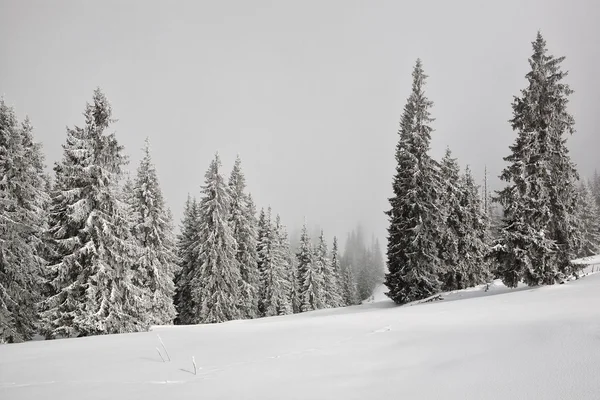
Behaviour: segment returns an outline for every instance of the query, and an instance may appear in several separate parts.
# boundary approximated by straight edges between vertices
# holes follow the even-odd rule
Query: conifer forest
[[[0,342],[13,343],[39,338],[52,339],[147,331],[153,326],[205,324],[277,316],[357,305],[370,300],[376,288],[384,283],[386,295],[399,305],[433,298],[443,293],[478,286],[499,279],[508,287],[554,285],[578,275],[580,268],[570,260],[600,254],[600,173],[583,177],[568,150],[569,137],[577,134],[568,101],[572,92],[562,56],[553,55],[540,31],[532,42],[525,86],[505,103],[512,109],[512,118],[503,124],[515,140],[505,152],[500,188],[490,186],[487,171],[475,171],[456,158],[448,147],[442,159],[435,159],[429,150],[432,136],[445,133],[434,130],[437,103],[427,95],[427,60],[413,60],[413,74],[402,78],[410,92],[400,113],[396,147],[386,157],[395,157],[396,169],[389,172],[391,187],[388,208],[380,211],[388,216],[387,238],[379,238],[359,226],[340,238],[305,222],[297,236],[286,224],[286,217],[268,204],[257,204],[245,179],[243,149],[233,165],[223,165],[218,152],[209,160],[198,160],[205,172],[195,175],[197,191],[188,194],[181,220],[174,221],[155,164],[151,137],[141,144],[140,165],[129,165],[132,149],[125,149],[113,125],[120,112],[111,106],[110,95],[99,88],[92,92],[79,121],[70,121],[62,139],[62,159],[47,166],[43,147],[36,139],[36,130],[45,129],[27,118],[19,119],[9,97],[0,99]]]

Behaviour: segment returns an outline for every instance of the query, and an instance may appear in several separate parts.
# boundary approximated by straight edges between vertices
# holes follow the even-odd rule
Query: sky
[[[28,114],[45,151],[48,167],[61,158],[66,126],[83,125],[82,113],[96,86],[102,88],[111,103],[118,122],[112,126],[130,158],[133,171],[141,158],[144,139],[148,136],[164,194],[178,224],[187,194],[198,196],[210,161],[218,151],[223,163],[223,174],[228,176],[237,154],[241,157],[248,187],[259,207],[271,207],[293,231],[305,221],[323,228],[327,237],[338,236],[344,241],[347,233],[360,221],[366,232],[385,240],[395,152],[399,119],[410,90],[412,69],[419,56],[429,77],[425,92],[434,103],[431,154],[439,160],[448,145],[463,167],[469,165],[480,183],[487,165],[492,187],[500,188],[499,175],[515,135],[510,126],[512,98],[524,88],[536,32],[541,29],[551,54],[566,57],[562,67],[570,72],[566,80],[575,91],[568,107],[575,118],[577,132],[568,141],[572,157],[585,177],[600,169],[600,80],[597,73],[600,60],[600,4],[597,0],[411,1],[265,1],[261,0],[201,1],[106,0],[102,1],[0,0],[0,92],[21,118]]]

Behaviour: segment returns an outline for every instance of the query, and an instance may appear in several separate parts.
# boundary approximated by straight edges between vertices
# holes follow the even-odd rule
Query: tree
[[[137,262],[137,267],[142,275],[141,284],[144,289],[148,291],[149,302],[145,305],[148,315],[148,323],[159,325],[172,324],[176,314],[173,298],[175,292],[174,275],[178,268],[175,243],[172,230],[172,222],[170,212],[165,203],[158,179],[156,170],[151,158],[149,140],[145,139],[144,156],[140,163],[132,189],[133,193],[130,204],[135,220],[131,230],[142,252]]]
[[[426,77],[423,71],[421,61],[417,60],[413,73],[412,92],[407,101],[401,120],[399,134],[400,138],[396,150],[397,167],[393,183],[394,196],[390,200],[391,209],[387,212],[390,222],[388,230],[388,272],[386,276],[385,283],[389,290],[387,295],[398,304],[426,298],[440,291],[441,283],[438,276],[441,266],[437,244],[441,238],[442,214],[438,204],[440,185],[439,173],[435,161],[427,154],[432,130],[429,125],[432,121],[429,110],[433,103],[425,97],[424,88]]]
[[[591,189],[598,207],[599,209],[600,207],[600,173],[599,175],[597,171],[595,171],[592,181],[591,185]]]
[[[576,206],[577,200],[575,183],[578,178],[575,168],[568,155],[564,135],[574,133],[574,120],[567,110],[568,97],[572,92],[568,85],[561,82],[567,74],[559,69],[564,57],[556,58],[547,54],[546,43],[539,32],[533,44],[533,54],[530,60],[531,70],[526,76],[529,84],[513,102],[512,128],[517,132],[517,139],[510,148],[511,154],[504,159],[510,164],[502,172],[501,179],[508,183],[507,187],[498,193],[498,199],[504,210],[501,235],[495,247],[496,257],[500,265],[499,272],[505,284],[514,288],[522,278],[528,285],[553,284],[562,280],[564,276],[572,272],[570,260],[575,254],[577,245],[580,240],[576,227]]]
[[[44,172],[44,161],[40,144],[34,142],[33,129],[28,119],[19,125],[12,107],[7,106],[4,100],[0,98],[0,342],[13,343],[31,339],[38,329],[38,303],[41,297],[41,290],[44,284],[43,274],[45,245],[43,235],[46,223],[45,207],[47,202],[46,179]]]
[[[444,156],[441,162],[440,169],[442,187],[440,203],[440,207],[443,211],[444,215],[444,222],[439,249],[439,256],[444,265],[444,271],[440,271],[443,282],[442,289],[447,291],[461,289],[464,287],[463,276],[463,272],[460,265],[465,255],[459,251],[459,243],[462,237],[466,235],[468,228],[465,223],[466,210],[462,209],[461,196],[465,189],[461,187],[460,172],[460,168],[456,159],[452,157],[451,151],[448,147]]]
[[[330,261],[327,275],[326,276],[325,285],[327,289],[325,295],[325,302],[330,307],[341,307],[345,305],[344,303],[342,287],[343,279],[339,256],[337,237],[334,236],[333,241]]]
[[[265,217],[265,231],[261,238],[261,244],[259,254],[262,266],[261,273],[262,288],[261,293],[261,308],[264,316],[268,316],[283,315],[292,313],[292,308],[289,296],[290,285],[288,268],[286,256],[286,249],[290,246],[283,241],[287,239],[287,235],[281,223],[279,215],[276,216],[275,223],[271,222],[271,209],[269,208]]]
[[[198,259],[199,269],[193,279],[192,286],[192,291],[199,308],[197,312],[201,323],[216,323],[236,319],[241,316],[238,307],[240,295],[239,288],[241,277],[238,262],[236,258],[237,246],[229,221],[230,213],[231,196],[220,172],[221,163],[217,153],[205,175],[205,184],[202,188],[202,197],[199,204],[199,224]]]
[[[348,265],[342,268],[343,272],[343,297],[344,305],[347,306],[355,305],[359,303],[355,280],[352,273],[353,269],[351,265]]]
[[[320,266],[323,285],[323,293],[322,297],[323,301],[323,307],[328,308],[332,308],[339,307],[340,303],[339,285],[339,281],[337,273],[337,266],[334,266],[328,256],[328,252],[323,230],[321,230],[319,238],[318,246],[316,250],[316,260],[318,265]],[[337,262],[337,254],[336,256],[336,264]]]
[[[53,237],[55,245],[52,263],[49,268],[53,293],[44,303],[44,317],[47,334],[51,336],[82,336],[143,330],[147,328],[147,316],[140,305],[146,302],[144,290],[136,285],[135,267],[139,250],[130,233],[119,186],[122,170],[126,160],[114,133],[106,134],[112,121],[112,109],[104,94],[98,88],[94,93],[92,104],[86,105],[84,128],[77,127],[67,130],[67,140],[63,147],[63,159],[55,168],[56,178],[51,201],[49,234]]]
[[[314,310],[321,308],[323,303],[322,296],[322,280],[319,269],[314,258],[314,253],[311,245],[310,238],[308,234],[306,224],[304,224],[302,230],[300,241],[300,246],[297,253],[298,265],[300,306],[302,312]]]
[[[244,318],[256,318],[259,314],[259,296],[260,276],[258,268],[257,239],[257,224],[255,207],[251,196],[245,192],[246,188],[245,178],[241,168],[241,159],[237,157],[228,184],[231,195],[230,214],[230,224],[233,236],[237,244],[236,259],[240,269],[241,280],[240,285],[240,307]]]
[[[596,203],[589,183],[582,181],[579,190],[578,214],[579,228],[581,232],[581,236],[582,240],[579,246],[578,257],[585,257],[600,254],[600,209]]]
[[[488,228],[487,218],[481,207],[481,200],[478,195],[478,189],[475,183],[469,167],[467,167],[459,185],[461,189],[459,196],[461,214],[459,218],[462,222],[462,228],[458,237],[458,252],[460,259],[458,266],[459,276],[455,275],[455,288],[462,289],[484,283],[490,279],[489,264],[486,260],[489,250],[487,242]]]
[[[175,323],[183,325],[188,324],[193,324],[199,322],[197,312],[199,306],[195,300],[197,298],[192,291],[192,281],[197,272],[198,264],[198,255],[196,246],[199,241],[200,226],[199,225],[199,213],[197,201],[188,195],[180,228],[180,233],[177,237],[178,272],[176,273],[174,281],[176,288],[174,302],[177,313]]]

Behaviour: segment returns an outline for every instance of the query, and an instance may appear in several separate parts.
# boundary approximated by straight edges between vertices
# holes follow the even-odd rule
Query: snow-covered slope
[[[482,287],[444,295],[442,301],[398,307],[377,293],[373,303],[344,309],[319,311],[300,315],[190,327],[158,327],[147,333],[35,342],[0,346],[0,399],[145,399],[345,399],[386,398],[397,399],[600,399],[600,273],[565,284],[539,288],[508,290],[496,282],[486,293]],[[162,337],[170,356],[171,362],[162,362],[156,348],[160,346],[157,335]],[[199,369],[197,375],[193,374],[192,355]]]

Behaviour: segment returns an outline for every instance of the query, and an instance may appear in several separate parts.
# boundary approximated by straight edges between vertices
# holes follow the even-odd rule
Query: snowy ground
[[[0,346],[0,399],[145,399],[345,399],[389,398],[394,399],[600,399],[600,274],[590,274],[581,279],[552,287],[507,289],[496,281],[486,293],[482,287],[443,295],[442,301],[398,307],[385,298],[382,288],[371,303],[339,310],[327,310],[292,316],[191,327],[158,327],[147,333],[35,342]],[[160,345],[156,334],[162,336],[172,362],[162,362],[156,349]],[[193,375],[192,355],[201,369]]]

